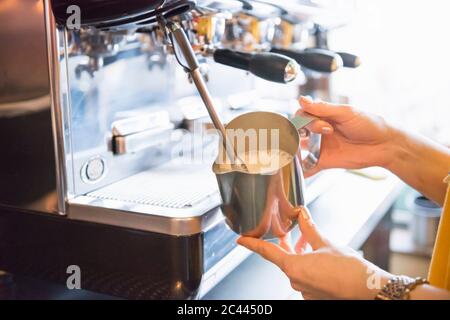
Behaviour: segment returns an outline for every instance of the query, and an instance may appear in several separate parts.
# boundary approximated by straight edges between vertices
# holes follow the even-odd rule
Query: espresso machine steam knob
[[[279,54],[266,52],[256,53],[251,53],[236,51],[228,49],[218,49],[214,51],[213,56],[215,62],[243,70],[250,72],[256,76],[269,81],[281,83],[287,83],[292,81],[296,78],[300,71],[300,68],[296,61],[288,57]]]
[[[272,48],[271,52],[282,54],[287,56],[297,61],[301,66],[311,70],[327,73],[335,72],[343,66],[343,60],[338,54],[328,50],[322,49],[307,49],[303,51],[297,50],[286,49],[278,48]]]
[[[338,55],[342,58],[344,67],[351,68],[356,68],[360,66],[361,62],[361,61],[360,57],[353,54],[342,52],[337,52]]]
[[[282,55],[270,53],[255,53],[250,62],[250,72],[259,77],[267,80],[276,82],[281,83],[288,83],[295,80],[300,71],[300,67],[294,60]]]

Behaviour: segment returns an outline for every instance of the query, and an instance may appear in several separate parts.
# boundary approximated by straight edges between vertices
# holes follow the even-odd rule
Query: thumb
[[[250,237],[241,237],[237,239],[237,243],[243,246],[252,251],[257,253],[267,260],[270,261],[276,265],[282,270],[285,271],[285,267],[286,257],[290,254],[281,247],[273,243],[269,242],[263,240]]]
[[[298,223],[304,240],[310,244],[313,250],[316,250],[327,246],[328,244],[327,240],[322,236],[313,221],[309,211],[306,207],[299,207],[295,209],[298,213]]]

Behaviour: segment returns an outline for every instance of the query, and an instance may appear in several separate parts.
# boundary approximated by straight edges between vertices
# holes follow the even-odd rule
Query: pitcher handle
[[[318,119],[318,118],[309,114],[303,114],[301,115],[297,115],[293,118],[290,119],[290,120],[303,137],[309,137],[308,144],[308,149],[309,153],[301,162],[302,168],[305,170],[309,170],[315,167],[319,160],[321,149],[321,134],[314,133],[307,129],[306,126],[313,121]]]

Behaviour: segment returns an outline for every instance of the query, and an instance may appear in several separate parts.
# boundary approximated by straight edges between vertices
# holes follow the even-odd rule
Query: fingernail
[[[301,210],[302,217],[308,224],[308,225],[312,226],[314,224],[312,219],[308,211],[305,207],[302,207]]]
[[[304,220],[310,220],[310,217],[307,211],[305,210],[307,209],[302,208],[301,213]]]
[[[313,101],[311,97],[309,96],[301,96],[301,97],[303,100],[304,101],[308,103],[313,103]]]
[[[321,130],[323,134],[329,134],[333,133],[333,128],[325,126],[324,128],[323,126]]]
[[[295,208],[294,210],[297,215],[302,215],[302,218],[305,220],[311,219],[310,218],[307,212],[306,213],[306,209],[302,206]]]

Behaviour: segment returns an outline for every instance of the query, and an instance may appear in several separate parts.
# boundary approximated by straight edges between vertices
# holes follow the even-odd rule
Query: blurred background
[[[329,7],[333,8],[345,15],[348,22],[346,26],[335,30],[330,40],[330,46],[338,50],[342,47],[359,53],[363,62],[357,72],[349,72],[345,69],[335,74],[333,80],[333,86],[337,92],[346,92],[352,104],[367,111],[379,114],[400,126],[425,135],[445,145],[450,146],[450,64],[447,62],[450,56],[450,42],[445,32],[450,29],[450,21],[447,14],[450,8],[450,2],[436,0],[424,1],[415,0],[375,1],[354,0],[352,1],[318,1]],[[427,272],[435,228],[439,220],[439,209],[431,208],[424,210],[416,192],[406,186],[394,207],[392,214],[393,225],[390,242],[390,271],[396,273],[426,276]],[[423,218],[424,211],[428,219]]]
[[[376,1],[352,0],[350,1],[319,1],[332,8],[342,11],[348,19],[348,25],[336,30],[330,39],[331,47],[338,49],[342,47],[359,53],[363,62],[358,72],[349,72],[345,69],[335,75],[333,83],[337,91],[346,92],[350,97],[351,103],[359,107],[384,116],[410,129],[424,134],[448,146],[450,145],[450,65],[448,61],[450,54],[450,42],[445,32],[450,29],[450,20],[448,16],[450,5],[447,1],[432,0],[428,1],[410,0]]]

